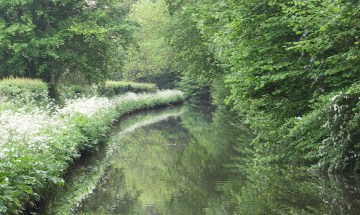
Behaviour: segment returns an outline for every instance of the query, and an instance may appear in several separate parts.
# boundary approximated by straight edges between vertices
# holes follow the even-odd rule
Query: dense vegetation
[[[8,79],[0,82],[0,93],[2,100],[0,104],[0,181],[0,214],[17,214],[24,210],[25,206],[30,206],[36,203],[46,191],[56,184],[63,184],[63,175],[73,161],[85,150],[89,151],[105,140],[113,122],[123,115],[138,110],[181,102],[184,98],[180,91],[158,91],[153,93],[141,94],[127,93],[110,98],[96,96],[73,99],[67,99],[63,107],[58,106],[42,97],[47,97],[47,91],[46,84],[38,80],[22,79]]]
[[[132,1],[121,2],[113,0],[106,0],[90,1],[78,0],[72,1],[62,0],[47,1],[43,0],[33,1],[22,0],[18,1],[0,1],[0,78],[15,76],[40,78],[50,85],[50,96],[57,98],[57,85],[62,81],[81,83],[90,83],[103,81],[107,78],[108,74],[122,65],[124,52],[131,40],[133,25],[125,19]]]
[[[161,0],[157,1],[140,0],[135,4],[133,5],[128,18],[139,24],[134,36],[136,43],[130,46],[128,60],[125,66],[123,75],[125,79],[131,80],[135,80],[143,79],[149,81],[155,76],[165,72],[171,67],[171,49],[164,36],[164,29],[160,26],[164,26],[169,19],[169,16],[165,2]]]
[[[193,77],[201,77],[197,83],[202,83],[203,76],[207,79],[206,83],[211,83],[211,92],[219,105],[224,101],[237,112],[244,117],[257,136],[252,143],[255,147],[256,161],[269,162],[300,163],[315,164],[325,170],[331,171],[360,170],[359,153],[360,100],[359,26],[360,6],[357,1],[343,0],[332,1],[310,0],[301,1],[275,0],[264,1],[252,0],[238,1],[226,0],[222,1],[206,0],[202,1],[186,0],[168,1],[171,15],[172,31],[169,38],[175,50],[175,60],[184,67],[179,68],[183,75],[183,80],[194,81]],[[194,85],[189,82],[187,86],[190,90]]]
[[[86,147],[103,135],[111,121],[123,111],[139,107],[117,107],[119,98],[116,94],[128,91],[153,92],[157,90],[155,85],[105,81],[109,79],[157,83],[160,89],[176,87],[184,91],[189,98],[207,99],[211,96],[214,103],[221,109],[231,110],[251,127],[256,136],[252,142],[253,158],[254,163],[271,163],[306,164],[331,172],[351,170],[360,171],[360,58],[360,22],[360,4],[354,0],[245,0],[241,1],[227,0],[220,1],[210,0],[128,0],[124,1],[108,0],[60,0],[44,1],[18,0],[14,1],[0,1],[0,78],[4,79],[0,84],[0,106],[2,149],[0,156],[3,170],[0,176],[1,202],[8,206],[0,209],[18,211],[29,198],[38,198],[38,191],[44,189],[44,184],[61,182],[58,176],[65,170],[68,163],[78,155],[78,150]],[[145,95],[143,106],[167,102],[167,92],[163,93],[155,94],[156,99],[150,101]],[[85,102],[90,108],[96,103],[99,109],[91,110],[91,116],[83,115],[81,106],[76,106],[77,102]],[[31,121],[42,122],[31,130],[18,126]],[[115,97],[108,99],[95,97],[79,98],[77,94],[91,96],[97,94]],[[52,157],[61,163],[46,162]],[[102,116],[92,121],[92,114]],[[64,104],[61,109],[53,103]],[[61,113],[71,107],[70,113]],[[25,78],[13,80],[11,76]],[[19,132],[25,132],[19,140]],[[40,171],[29,171],[32,167]]]

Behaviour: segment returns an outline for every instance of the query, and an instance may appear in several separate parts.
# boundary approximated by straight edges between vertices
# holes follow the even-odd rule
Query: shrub
[[[209,101],[210,99],[210,89],[211,85],[208,80],[199,78],[197,80],[195,77],[191,76],[183,75],[185,76],[182,76],[180,81],[177,83],[177,87],[182,91],[184,92],[186,97],[190,100],[195,102],[205,100]]]
[[[112,81],[106,81],[104,85],[99,87],[99,95],[104,96],[111,97],[129,92],[138,93],[143,93],[147,92],[148,93],[152,93],[156,92],[158,88],[155,84],[149,83],[138,83],[132,82]]]
[[[97,88],[95,85],[83,85],[85,86],[77,85],[72,85],[68,86],[65,85],[61,86],[60,87],[61,96],[65,99],[75,99],[81,97],[89,97],[98,95]]]
[[[17,104],[17,106],[28,105],[34,102],[38,104],[48,102],[48,89],[47,84],[42,81],[38,79],[18,78],[8,78],[0,81],[0,101],[11,101]]]
[[[284,151],[277,150],[277,152],[271,151],[272,154],[283,154],[281,158],[286,162],[296,161],[296,162],[312,164],[316,167],[331,172],[337,172],[351,170],[360,171],[360,154],[359,150],[360,146],[360,133],[359,129],[360,123],[360,83],[355,83],[346,90],[339,91],[328,95],[325,95],[314,104],[311,112],[292,119],[288,119],[288,123],[281,127],[275,129],[276,135],[282,138],[277,138],[277,143]],[[269,154],[269,150],[275,148],[276,146],[269,144],[269,149],[265,151]]]

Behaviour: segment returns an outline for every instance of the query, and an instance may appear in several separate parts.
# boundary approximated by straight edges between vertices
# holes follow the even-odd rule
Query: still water
[[[206,104],[202,106],[186,106],[139,114],[120,121],[120,125],[114,131],[107,144],[96,153],[81,162],[68,177],[66,186],[50,199],[44,214],[97,214],[186,215],[267,214],[360,214],[360,179],[352,175],[345,176],[323,175],[306,171],[300,168],[290,167],[260,166],[249,160],[247,154],[251,134],[245,126],[237,126],[231,123],[232,116],[220,111],[216,111]]]

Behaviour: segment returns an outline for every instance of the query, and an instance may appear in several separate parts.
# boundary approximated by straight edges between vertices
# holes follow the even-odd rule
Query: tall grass
[[[102,97],[81,98],[73,100],[68,100],[63,108],[52,110],[47,110],[36,108],[30,110],[25,107],[21,108],[4,110],[0,112],[0,214],[17,214],[24,210],[27,205],[31,205],[40,199],[41,194],[50,186],[63,183],[62,176],[74,159],[78,158],[82,150],[89,149],[106,139],[112,123],[120,116],[140,109],[149,108],[161,105],[166,105],[183,101],[184,97],[180,91],[160,91],[152,94],[137,94],[131,93],[110,99]]]

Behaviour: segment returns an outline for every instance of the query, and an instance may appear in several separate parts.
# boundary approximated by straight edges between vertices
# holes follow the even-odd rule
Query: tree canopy
[[[202,60],[208,67],[216,63],[225,82],[217,83],[212,92],[224,86],[228,89],[226,102],[245,118],[257,136],[253,142],[257,149],[258,159],[268,162],[297,162],[316,164],[330,171],[341,171],[347,169],[359,169],[359,131],[360,121],[358,115],[360,109],[359,34],[360,26],[358,22],[360,5],[357,1],[340,0],[334,1],[308,0],[304,1],[274,0],[265,1],[255,0],[236,1],[230,0],[219,1],[211,0],[196,1],[188,0],[169,1],[169,6],[173,11],[172,20],[179,25],[185,20],[189,20],[183,30],[192,28],[194,32],[198,32],[196,44],[185,50],[184,41],[189,42],[195,38],[192,33],[191,39],[185,41],[185,37],[171,36],[172,42],[179,51],[179,56],[184,55],[182,63],[190,71],[189,63],[213,55],[213,61]],[[191,75],[198,74],[200,70],[214,81],[213,70],[196,69]],[[201,57],[191,57],[197,53]],[[218,105],[225,101],[218,100]]]
[[[131,26],[125,20],[128,5],[114,0],[98,0],[94,1],[84,0],[20,0],[16,1],[0,1],[0,58],[1,62],[0,69],[0,77],[13,76],[20,76],[41,78],[54,87],[64,76],[70,76],[76,80],[80,78],[86,82],[97,82],[103,80],[107,77],[107,65],[110,60],[113,47],[126,47],[131,37]]]
[[[130,47],[129,52],[128,60],[125,66],[124,77],[129,80],[144,80],[149,82],[152,77],[158,74],[170,69],[171,65],[170,65],[172,54],[170,47],[165,39],[164,34],[166,28],[169,20],[169,15],[167,7],[163,0],[154,1],[148,0],[141,0],[133,5],[128,19],[134,20],[138,25],[138,28],[134,35],[136,42]]]

